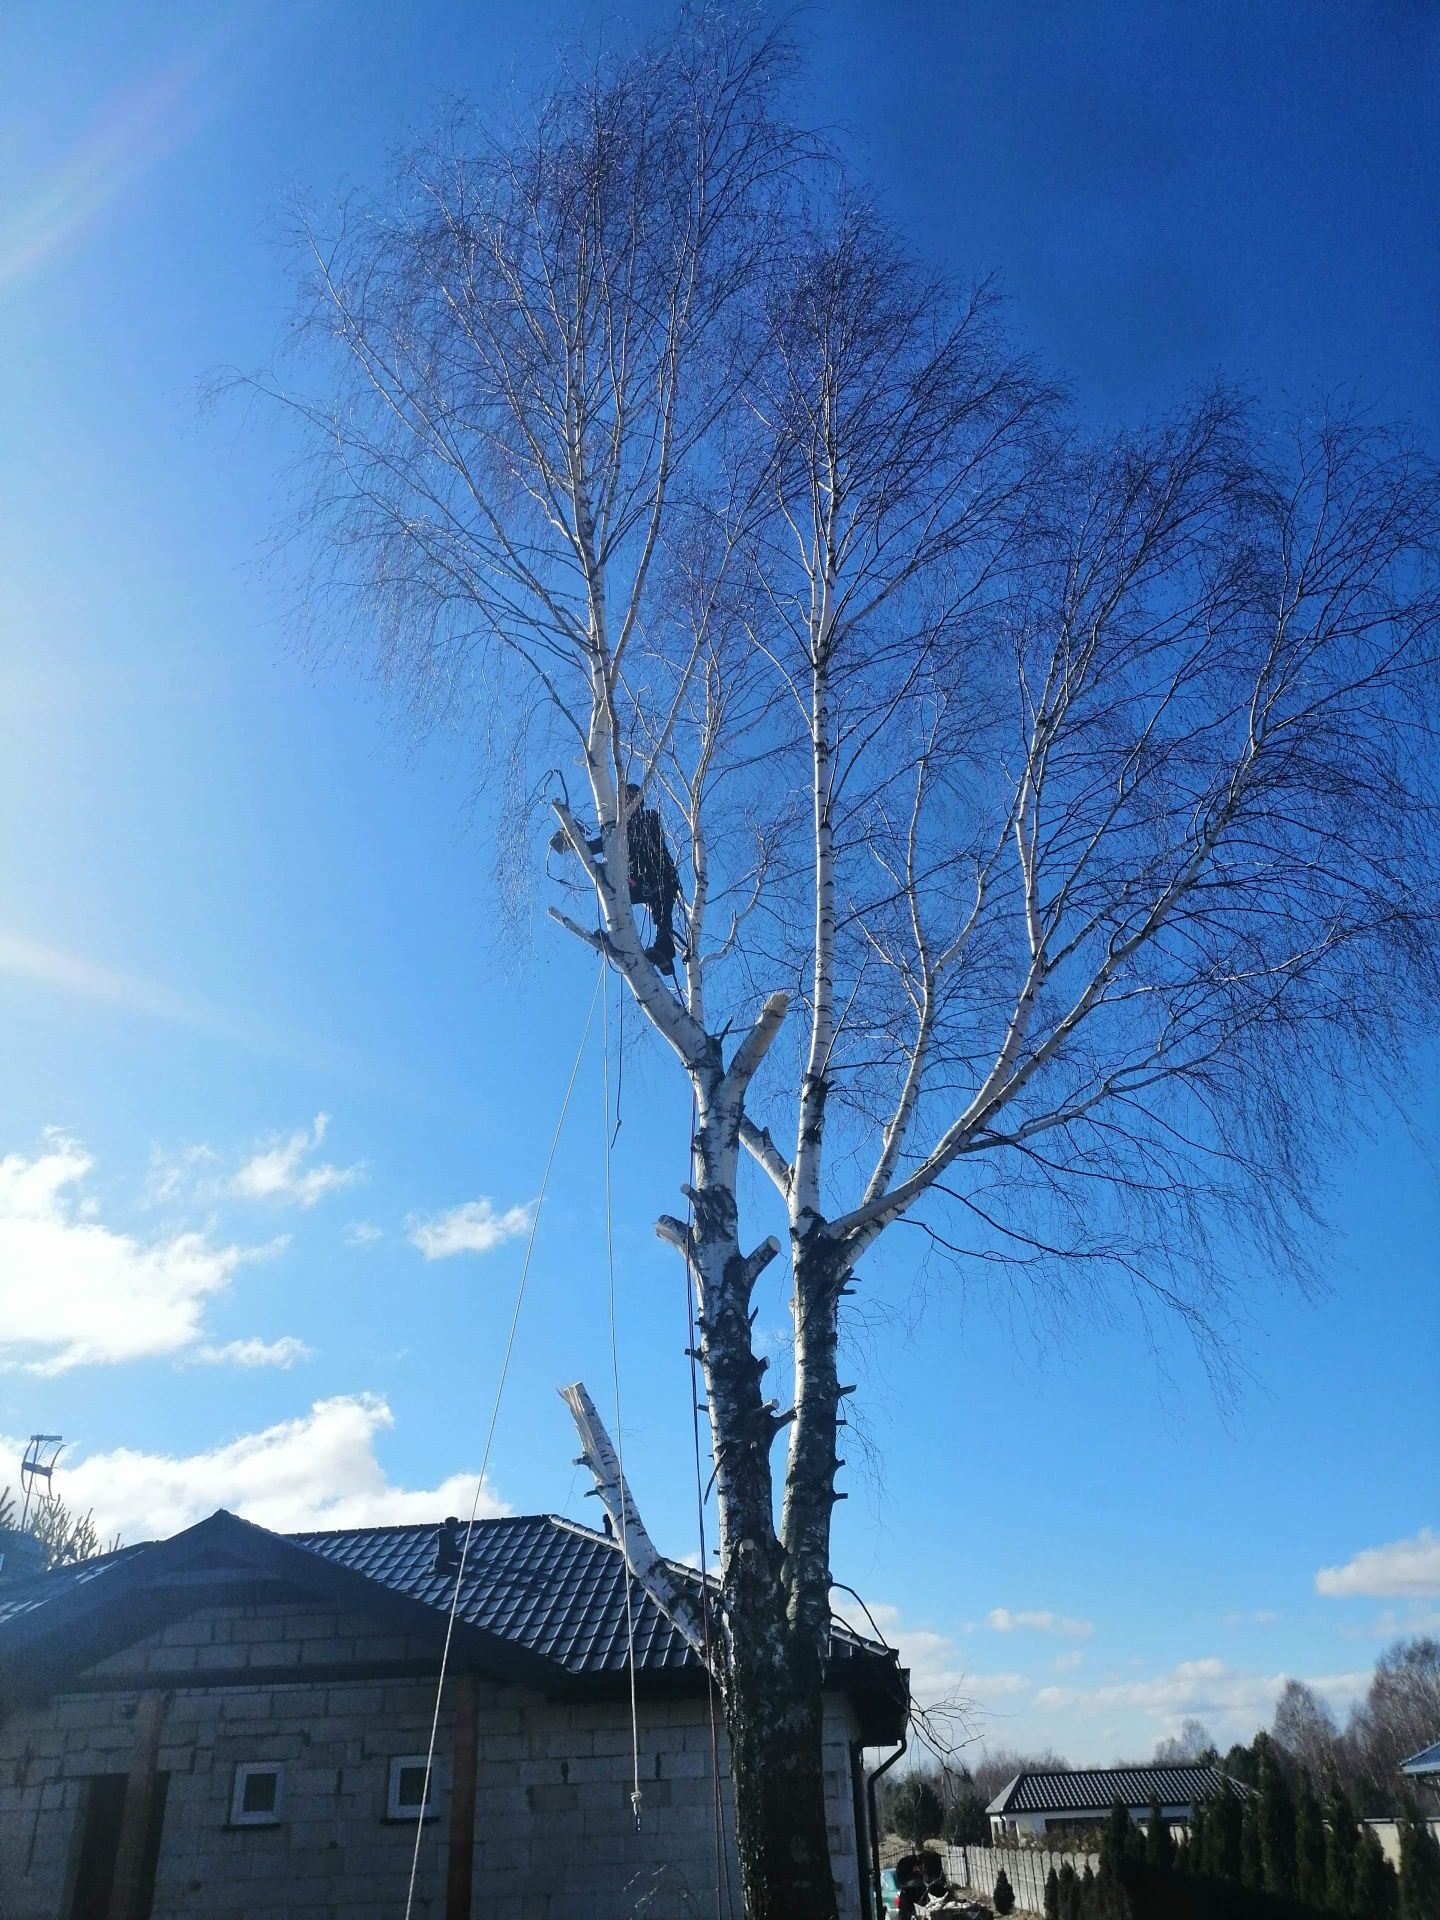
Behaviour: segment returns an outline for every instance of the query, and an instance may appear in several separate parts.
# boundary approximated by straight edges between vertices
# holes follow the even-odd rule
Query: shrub
[[[1010,1915],[1015,1909],[1015,1893],[1005,1872],[1002,1867],[997,1876],[992,1895],[992,1901],[995,1912],[1000,1915]]]

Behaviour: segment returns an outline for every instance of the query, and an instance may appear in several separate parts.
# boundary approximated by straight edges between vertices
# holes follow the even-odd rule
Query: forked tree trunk
[[[798,1583],[775,1526],[772,1449],[782,1421],[760,1390],[766,1363],[753,1354],[749,1308],[755,1281],[776,1251],[772,1241],[747,1258],[740,1250],[734,1184],[738,1154],[738,1109],[718,1079],[700,1088],[693,1223],[684,1244],[699,1298],[700,1355],[714,1439],[721,1528],[722,1650],[721,1687],[730,1746],[737,1847],[746,1920],[833,1920],[837,1910],[827,1831],[822,1742],[824,1660],[828,1646],[828,1562]],[[814,1632],[814,1605],[795,1603],[818,1582],[827,1592],[823,1634]],[[661,1223],[669,1238],[676,1223]]]

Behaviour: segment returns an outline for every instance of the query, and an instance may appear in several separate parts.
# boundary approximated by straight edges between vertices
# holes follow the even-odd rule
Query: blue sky
[[[545,932],[520,956],[486,945],[490,830],[461,741],[413,741],[354,670],[300,663],[284,640],[285,569],[260,565],[288,448],[277,432],[196,406],[207,369],[263,362],[288,310],[278,226],[285,195],[382,181],[392,151],[456,90],[498,104],[542,78],[560,43],[666,17],[659,3],[609,14],[552,0],[108,8],[12,8],[4,28],[13,107],[0,156],[0,286],[5,334],[0,921],[0,1434],[51,1428],[75,1440],[70,1490],[136,1536],[224,1502],[269,1519],[437,1516],[459,1504],[480,1455],[523,1247],[514,1210],[533,1200],[594,976]],[[1078,1761],[1142,1754],[1189,1711],[1227,1736],[1255,1726],[1287,1672],[1319,1680],[1342,1705],[1387,1637],[1440,1609],[1433,1441],[1437,1349],[1434,1053],[1419,1035],[1411,1123],[1381,1110],[1330,1169],[1334,1236],[1316,1299],[1283,1297],[1257,1264],[1243,1349],[1253,1380],[1227,1425],[1183,1349],[1154,1356],[1134,1325],[1080,1326],[1058,1355],[1029,1332],[1023,1300],[966,1291],[893,1255],[873,1282],[882,1311],[857,1343],[862,1408],[878,1459],[839,1511],[836,1573],[864,1590],[931,1690],[961,1683],[983,1704],[991,1743],[1052,1742]],[[1221,369],[1278,401],[1346,382],[1440,438],[1438,22],[1414,0],[1254,6],[895,4],[815,4],[799,17],[812,116],[840,132],[918,248],[1002,277],[1016,328],[1098,414],[1139,416]],[[687,1097],[661,1060],[630,1061],[615,1175],[627,1461],[653,1531],[676,1554],[694,1547],[682,1278],[650,1228],[682,1179]],[[557,1385],[582,1376],[608,1405],[596,1053],[591,1041],[543,1225],[491,1467],[494,1499],[588,1517]]]

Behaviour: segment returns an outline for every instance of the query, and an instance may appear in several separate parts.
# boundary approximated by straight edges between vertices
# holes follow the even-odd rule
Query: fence
[[[1052,1868],[1058,1873],[1067,1862],[1079,1876],[1088,1864],[1094,1872],[1098,1867],[1098,1856],[1075,1852],[1063,1852],[1025,1847],[950,1846],[942,1850],[947,1877],[958,1887],[966,1888],[987,1900],[992,1896],[996,1880],[1002,1867],[1015,1894],[1017,1912],[1043,1914],[1045,1879]]]

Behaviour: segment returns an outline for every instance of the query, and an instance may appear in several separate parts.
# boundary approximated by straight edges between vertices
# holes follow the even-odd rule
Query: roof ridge
[[[619,1550],[619,1542],[612,1536],[563,1514],[547,1513],[541,1517],[554,1527],[568,1531],[606,1546]]]
[[[317,1537],[332,1537],[420,1532],[435,1532],[449,1516],[442,1516],[433,1520],[366,1524],[344,1527],[310,1527],[277,1531],[282,1538],[293,1540]],[[472,1524],[475,1528],[554,1521],[558,1516],[544,1512],[529,1514],[512,1514],[477,1516]]]

